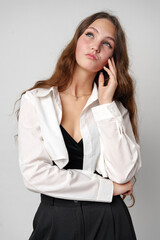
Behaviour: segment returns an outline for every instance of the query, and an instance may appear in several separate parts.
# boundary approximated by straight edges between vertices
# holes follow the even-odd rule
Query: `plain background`
[[[133,77],[136,81],[136,99],[138,104],[140,137],[143,166],[137,176],[137,182],[134,190],[134,194],[136,198],[136,203],[134,207],[130,209],[138,240],[159,240],[160,232],[159,222],[160,206],[159,181],[160,162],[159,164],[160,133],[159,129],[160,116],[159,105],[160,101],[159,97],[160,65],[159,57],[160,53],[160,34],[159,30],[160,20],[160,5],[159,0],[109,0],[99,0],[95,1],[91,0],[56,0],[0,0],[0,79],[1,87],[0,102],[1,106],[0,117],[1,122],[0,127],[1,140],[0,179],[0,239],[5,240],[24,240],[29,238],[32,230],[32,221],[39,203],[39,195],[31,192],[25,189],[19,168],[18,161],[17,145],[14,140],[14,136],[17,132],[16,116],[11,115],[14,103],[23,91],[31,87],[37,80],[46,79],[52,74],[58,57],[62,50],[71,39],[77,26],[82,19],[95,12],[103,10],[109,11],[119,17],[121,23],[126,33],[130,63],[130,71]]]

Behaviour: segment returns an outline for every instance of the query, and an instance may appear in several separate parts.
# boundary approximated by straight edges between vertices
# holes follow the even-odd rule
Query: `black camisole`
[[[69,160],[68,164],[63,168],[65,169],[83,169],[83,139],[82,139],[78,142],[75,141],[71,136],[65,129],[61,124],[60,126],[61,130],[64,140],[67,150],[68,150]]]

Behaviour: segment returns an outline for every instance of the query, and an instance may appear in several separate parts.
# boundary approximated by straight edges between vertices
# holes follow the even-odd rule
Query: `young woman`
[[[54,74],[49,80],[39,81],[30,89],[22,94],[19,116],[18,133],[20,167],[26,187],[30,190],[41,194],[41,202],[34,218],[33,229],[30,240],[79,240],[114,240],[130,240],[136,239],[135,233],[131,218],[127,208],[120,195],[131,195],[133,190],[132,178],[141,166],[136,120],[136,107],[134,99],[133,83],[128,71],[128,58],[125,37],[124,33],[117,18],[105,12],[100,12],[88,17],[79,25],[72,40],[62,53],[57,63]]]

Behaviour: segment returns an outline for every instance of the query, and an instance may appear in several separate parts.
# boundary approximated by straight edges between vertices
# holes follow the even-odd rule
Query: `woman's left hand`
[[[113,97],[118,84],[117,79],[117,72],[113,57],[110,59],[108,59],[108,64],[109,68],[105,67],[105,66],[103,67],[106,72],[107,72],[109,76],[109,80],[107,86],[104,86],[104,77],[103,73],[100,73],[99,78],[98,96],[99,102],[100,104],[111,103],[113,101]]]

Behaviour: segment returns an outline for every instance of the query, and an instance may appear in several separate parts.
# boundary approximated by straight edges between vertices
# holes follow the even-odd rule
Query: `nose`
[[[100,51],[100,43],[98,41],[94,41],[94,43],[92,43],[91,49],[96,52],[99,53]]]

